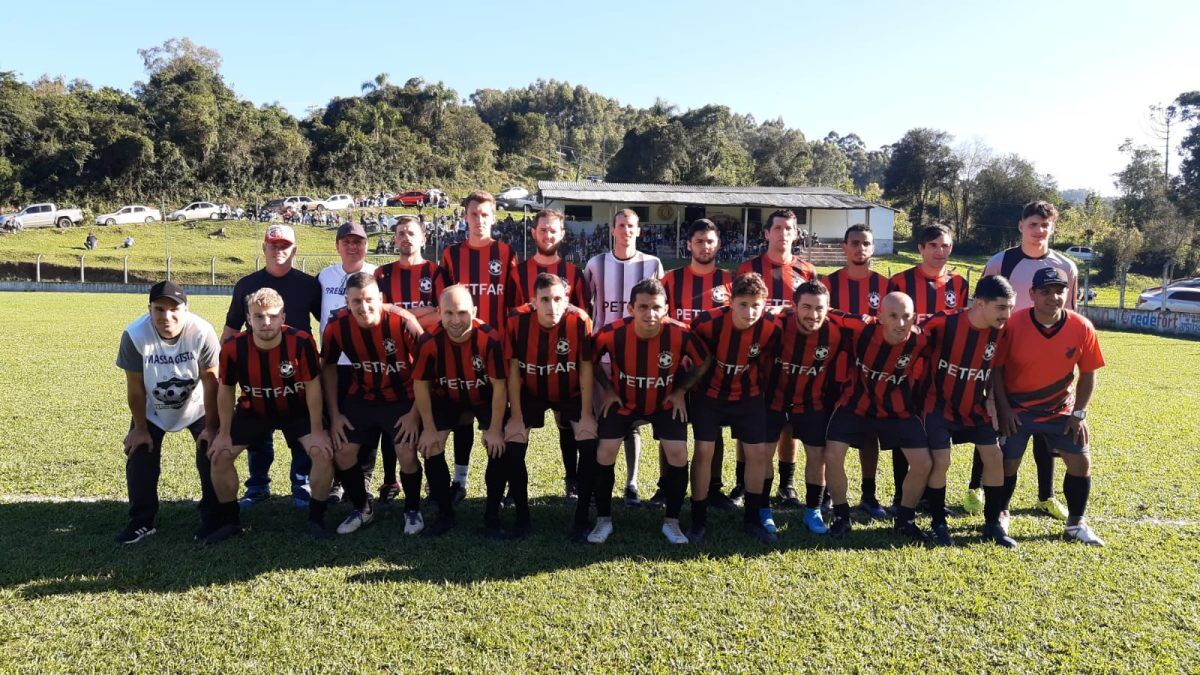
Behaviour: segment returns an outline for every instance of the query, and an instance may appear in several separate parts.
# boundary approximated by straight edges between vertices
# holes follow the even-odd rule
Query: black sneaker
[[[139,526],[131,523],[114,538],[116,543],[124,545],[135,544],[146,538],[156,534],[156,529],[152,526]]]
[[[498,521],[496,522],[485,523],[482,529],[482,535],[486,538],[495,541],[501,541],[510,538],[507,532]]]
[[[208,522],[202,521],[201,525],[194,531],[194,541],[203,541],[219,527],[219,523],[215,522]]]
[[[327,504],[332,505],[340,503],[344,495],[344,489],[341,484],[335,482],[331,488],[327,498]]]
[[[579,543],[583,544],[587,543],[587,536],[593,528],[590,524],[584,524],[582,525],[573,525],[568,535],[568,540],[575,543]]]
[[[883,507],[876,499],[864,499],[857,505],[857,509],[870,520],[885,520],[890,517],[888,510]]]
[[[648,508],[661,509],[665,509],[665,495],[662,489],[659,487],[645,504]]]
[[[452,482],[450,486],[450,491],[452,504],[456,505],[464,501],[467,495],[465,487],[456,482]]]
[[[745,495],[744,485],[740,484],[735,484],[728,495],[728,499],[738,508],[742,507],[744,503],[744,493]]]
[[[752,523],[743,523],[743,531],[748,534],[756,538],[760,543],[767,544],[778,543],[778,535],[768,531],[761,523],[755,522]]]
[[[576,505],[578,498],[578,491],[576,483],[569,481],[565,481],[564,504],[568,506],[572,506]]]
[[[242,533],[243,529],[240,523],[227,523],[220,526],[204,539],[205,545],[214,545],[219,544],[237,535]]]
[[[852,530],[852,521],[847,517],[835,517],[828,527],[828,535],[835,538],[844,536]]]
[[[308,535],[314,540],[320,541],[334,538],[335,534],[324,525],[313,521],[309,521],[307,527]]]
[[[698,544],[703,542],[707,535],[707,528],[703,526],[691,528],[686,534],[688,541],[694,544]]]
[[[642,502],[636,485],[626,485],[624,492],[624,503],[626,507],[637,508],[642,506]]]
[[[776,499],[779,507],[783,508],[794,509],[803,508],[803,503],[798,499],[798,494],[793,485],[784,485],[779,487],[776,495]]]
[[[955,543],[949,532],[947,524],[943,523],[932,524],[931,532],[931,538],[934,544],[941,546],[954,546]]]
[[[710,508],[722,511],[732,511],[740,507],[729,497],[719,491],[710,492],[708,500]]]
[[[438,537],[447,533],[456,526],[456,517],[452,514],[439,514],[437,518],[423,529],[421,535],[427,537]]]
[[[982,535],[983,540],[992,542],[999,546],[1012,549],[1017,547],[1017,542],[1008,535],[1000,524],[996,523],[992,524],[986,524],[983,526]]]
[[[819,506],[820,511],[823,517],[827,520],[832,512],[832,498],[827,489],[823,493],[822,499]]]
[[[398,498],[401,492],[401,487],[399,483],[385,483],[380,486],[378,493],[378,502],[381,504],[387,504]]]
[[[928,533],[923,530],[913,521],[905,521],[894,523],[894,531],[899,534],[912,540],[919,543],[924,543],[928,542],[930,538]]]

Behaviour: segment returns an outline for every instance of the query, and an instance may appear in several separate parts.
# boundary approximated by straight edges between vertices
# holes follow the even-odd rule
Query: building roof
[[[543,201],[579,201],[630,204],[668,204],[706,206],[736,206],[827,209],[868,209],[874,207],[873,203],[838,189],[826,187],[695,186],[685,185],[540,181],[537,186]]]

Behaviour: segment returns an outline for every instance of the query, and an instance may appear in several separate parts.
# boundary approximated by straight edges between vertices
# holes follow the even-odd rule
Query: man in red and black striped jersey
[[[890,277],[888,292],[904,292],[912,301],[918,324],[937,312],[958,310],[965,304],[969,291],[966,280],[948,269],[948,262],[953,249],[953,238],[948,228],[941,225],[932,225],[922,228],[917,234],[916,239],[918,251],[922,257],[922,263]],[[892,458],[894,483],[896,488],[893,507],[899,498],[901,483],[907,472],[904,454],[893,452]]]
[[[1001,364],[994,376],[996,407],[1000,435],[1004,436],[1005,476],[1005,511],[1015,488],[1019,466],[1030,436],[1041,435],[1050,449],[1057,452],[1066,465],[1063,488],[1068,511],[1063,539],[1101,547],[1103,542],[1091,529],[1084,517],[1091,487],[1090,435],[1087,420],[1087,408],[1095,388],[1096,372],[1105,365],[1094,328],[1087,318],[1066,308],[1071,283],[1059,269],[1048,267],[1034,272],[1029,293],[1034,306],[1012,315],[1001,336],[999,350]]]
[[[406,534],[415,534],[423,528],[419,508],[420,471],[414,448],[419,420],[413,405],[412,378],[416,340],[422,331],[418,322],[407,310],[394,306],[389,310],[384,308],[382,292],[374,275],[360,271],[348,277],[345,283],[347,306],[329,321],[322,338],[323,366],[323,384],[334,449],[334,469],[355,509],[337,529],[339,534],[349,534],[372,522],[374,515],[365,490],[360,466],[354,460],[362,443],[376,435],[388,434],[394,438],[401,483],[405,491]],[[339,359],[343,354],[349,359],[351,383],[344,399],[339,400]],[[324,499],[314,483],[313,500]]]
[[[854,362],[851,376],[828,423],[826,452],[826,478],[834,500],[835,522],[841,531],[849,531],[844,456],[849,446],[861,443],[873,432],[883,447],[900,448],[909,463],[901,488],[894,524],[899,533],[918,541],[928,541],[928,535],[915,524],[915,508],[925,489],[932,463],[921,419],[923,405],[915,379],[918,362],[928,352],[926,336],[916,327],[912,299],[894,291],[883,298],[878,318],[835,314],[836,320],[852,333],[849,348]]]
[[[263,287],[245,297],[246,321],[251,329],[236,334],[222,345],[219,375],[221,385],[216,399],[221,428],[208,450],[213,485],[218,501],[218,521],[205,538],[206,543],[217,543],[241,531],[237,494],[238,480],[234,459],[255,440],[281,430],[288,444],[306,451],[314,461],[310,479],[314,495],[309,501],[310,533],[319,538],[327,537],[324,525],[325,502],[316,498],[317,487],[322,484],[327,494],[332,477],[330,467],[331,447],[330,440],[322,425],[322,395],[317,347],[311,334],[285,325],[284,302],[278,291]]]
[[[689,541],[680,528],[678,519],[688,482],[686,431],[687,416],[686,393],[697,381],[711,359],[704,345],[687,326],[667,317],[666,293],[659,280],[651,278],[638,282],[631,291],[629,305],[630,316],[607,325],[596,335],[594,356],[598,363],[605,356],[611,357],[611,376],[596,378],[604,392],[600,405],[598,462],[596,483],[597,523],[587,538],[588,543],[603,544],[612,533],[611,503],[616,455],[625,438],[639,421],[649,422],[667,457],[668,466],[665,484],[667,492],[666,511],[662,531],[671,544],[685,544]],[[685,360],[690,360],[692,368],[684,371]]]
[[[542,427],[547,410],[552,410],[570,427],[559,430],[560,436],[571,436],[579,448],[578,472],[568,476],[568,493],[577,489],[576,514],[572,537],[579,540],[589,531],[588,514],[594,480],[597,443],[597,426],[593,410],[594,369],[590,319],[585,312],[569,303],[567,286],[557,273],[540,273],[533,284],[534,301],[510,312],[505,335],[508,345],[509,367],[507,383],[510,417],[506,430],[504,460],[509,464],[508,479],[516,510],[516,536],[523,536],[529,530],[528,479],[525,461],[529,429]]]
[[[793,250],[797,235],[797,218],[791,210],[783,209],[771,213],[766,222],[768,247],[764,254],[741,264],[737,271],[738,275],[751,272],[761,275],[768,286],[767,311],[773,313],[795,305],[795,290],[804,282],[817,280],[816,269],[808,262],[794,255]],[[798,504],[793,483],[794,478],[796,449],[794,441],[785,431],[778,444],[780,481],[779,494],[785,505],[793,506]],[[741,498],[743,486],[736,484],[730,496],[736,501]]]
[[[377,267],[375,271],[386,304],[395,305],[407,310],[415,316],[426,331],[438,323],[436,304],[439,269],[437,263],[423,259],[422,251],[425,243],[425,231],[418,217],[411,215],[399,215],[393,236],[395,250],[398,256],[397,261]]]
[[[953,544],[947,527],[945,506],[946,476],[951,460],[951,447],[954,442],[973,444],[984,466],[982,479],[985,491],[983,539],[1011,548],[1016,545],[1000,524],[1003,505],[1003,461],[993,416],[988,409],[988,391],[994,369],[1000,365],[997,347],[1001,332],[1012,311],[1014,291],[1002,276],[988,276],[978,281],[970,308],[963,312],[935,314],[921,325],[930,343],[928,385],[924,422],[933,464],[925,494],[932,518],[932,536],[939,545]]]
[[[711,356],[711,365],[702,376],[688,402],[695,440],[692,468],[692,522],[688,537],[693,542],[702,541],[706,533],[711,474],[718,469],[712,464],[715,446],[722,436],[721,427],[730,426],[733,437],[741,443],[748,461],[762,467],[769,462],[775,439],[768,443],[765,432],[765,407],[762,380],[778,339],[779,327],[772,319],[763,320],[767,289],[762,277],[752,272],[736,277],[731,286],[732,299],[729,305],[712,309],[698,315],[692,323],[693,333],[703,341]],[[753,505],[746,505],[746,522],[757,528],[759,523],[748,516],[758,514]]]
[[[495,198],[486,191],[474,191],[464,201],[465,218],[468,225],[468,240],[445,248],[442,256],[438,290],[439,296],[447,286],[461,284],[475,298],[476,318],[492,327],[498,335],[503,332],[509,309],[514,306],[515,293],[512,282],[517,263],[515,255],[508,244],[493,239],[491,235],[496,218],[495,212],[496,206]],[[456,427],[454,447],[455,471],[452,486],[453,500],[457,503],[466,497],[470,454],[474,441],[469,425]]]
[[[563,213],[550,209],[544,209],[536,213],[531,231],[537,251],[533,257],[519,264],[514,274],[515,305],[519,306],[534,302],[536,293],[534,289],[538,276],[545,273],[557,275],[568,290],[568,302],[575,307],[589,312],[592,302],[590,289],[580,268],[560,257],[559,249],[565,234]],[[560,419],[556,412],[556,424],[559,429],[559,444],[564,466],[565,493],[567,502],[571,504],[577,495],[577,471],[579,459],[579,451],[574,434],[570,433],[571,426]]]
[[[857,224],[848,228],[844,234],[842,247],[846,262],[845,266],[820,279],[829,290],[830,298],[830,308],[853,315],[876,316],[883,296],[887,294],[888,277],[869,269],[875,249],[872,232],[868,225]],[[876,438],[867,439],[866,446],[858,449],[862,474],[860,510],[870,518],[883,519],[887,517],[887,513],[879,503],[876,491],[876,479],[879,455],[879,447]],[[849,360],[844,356],[837,361],[836,370],[838,381],[845,382],[849,376]],[[823,504],[822,508],[830,508]]]
[[[495,329],[476,317],[476,309],[470,293],[464,285],[453,285],[444,290],[439,299],[440,326],[422,337],[418,350],[414,389],[422,423],[419,447],[424,458],[431,495],[439,505],[439,519],[425,532],[432,536],[442,535],[455,525],[450,479],[444,456],[445,443],[451,429],[469,428],[472,416],[478,421],[489,457],[485,478],[487,489],[484,532],[491,536],[502,536],[498,514],[506,479],[501,459],[504,453],[504,429],[507,398],[505,379],[504,348]]]
[[[666,291],[670,317],[688,325],[698,315],[714,308],[728,305],[733,274],[718,267],[715,262],[720,247],[719,230],[711,220],[701,218],[694,221],[689,229],[687,247],[691,257],[689,264],[666,274],[661,281]],[[711,477],[708,498],[708,505],[724,510],[735,508],[734,503],[721,491],[724,448],[723,437],[719,437],[713,452]],[[658,506],[662,503],[662,474],[665,470],[665,458],[659,453],[660,477],[658,490],[648,503]]]
[[[820,505],[826,482],[826,431],[830,411],[840,391],[835,365],[841,363],[847,347],[848,333],[827,319],[830,306],[828,289],[818,282],[806,282],[799,287],[795,307],[786,310],[776,317],[781,333],[767,378],[767,439],[774,445],[786,429],[805,446],[805,471],[806,486],[804,523],[813,534],[826,534],[829,530],[823,520]],[[747,491],[747,520],[752,517],[751,503],[764,512],[759,520],[765,531],[774,536],[773,520],[769,518],[769,483],[753,493]],[[763,483],[770,466],[769,459],[756,469],[747,468],[748,485],[757,486]],[[849,523],[848,513],[845,522],[834,521],[839,528]]]

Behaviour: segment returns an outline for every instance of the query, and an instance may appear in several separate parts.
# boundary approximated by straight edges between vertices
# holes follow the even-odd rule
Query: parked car
[[[193,202],[182,208],[171,212],[168,216],[168,220],[175,221],[181,221],[203,219],[218,219],[222,217],[222,212],[228,212],[228,207],[205,201]]]
[[[513,211],[520,211],[524,209],[531,211],[537,211],[543,208],[544,204],[531,198],[522,198],[502,201],[498,200],[497,204],[501,208]]]
[[[1172,312],[1200,313],[1200,285],[1184,284],[1186,285],[1172,284],[1164,290],[1160,287],[1142,292],[1139,297],[1135,308],[1145,310],[1159,310],[1164,308]]]
[[[417,206],[426,204],[428,201],[428,196],[425,191],[417,190],[409,190],[396,195],[386,201],[388,206]]]
[[[97,225],[106,225],[148,223],[162,220],[161,212],[157,209],[140,205],[130,205],[113,212],[96,216]]]
[[[348,194],[334,194],[319,203],[318,208],[324,208],[332,211],[337,210],[342,210],[354,207],[354,200],[352,196]]]
[[[530,198],[530,191],[520,186],[513,186],[500,191],[496,196],[496,200],[512,200]]]
[[[298,213],[305,210],[310,211],[315,211],[325,207],[322,202],[313,198],[306,196],[288,196],[283,199],[283,208],[285,209],[290,207],[293,211]]]
[[[1081,261],[1088,262],[1095,261],[1096,255],[1092,248],[1084,246],[1073,246],[1066,249],[1065,253]]]
[[[15,218],[23,228],[37,228],[54,226],[62,228],[81,224],[84,218],[81,209],[61,209],[52,203],[41,203],[27,206],[18,213],[5,215],[3,219]]]

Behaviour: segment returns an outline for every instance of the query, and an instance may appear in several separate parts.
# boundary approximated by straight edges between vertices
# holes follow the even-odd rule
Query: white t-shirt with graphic
[[[154,327],[149,312],[130,324],[123,331],[116,365],[126,371],[142,373],[147,394],[146,417],[149,422],[168,432],[181,431],[205,416],[201,372],[218,366],[220,345],[214,328],[201,317],[188,312],[183,320],[183,328],[179,336],[169,341],[160,337]]]

